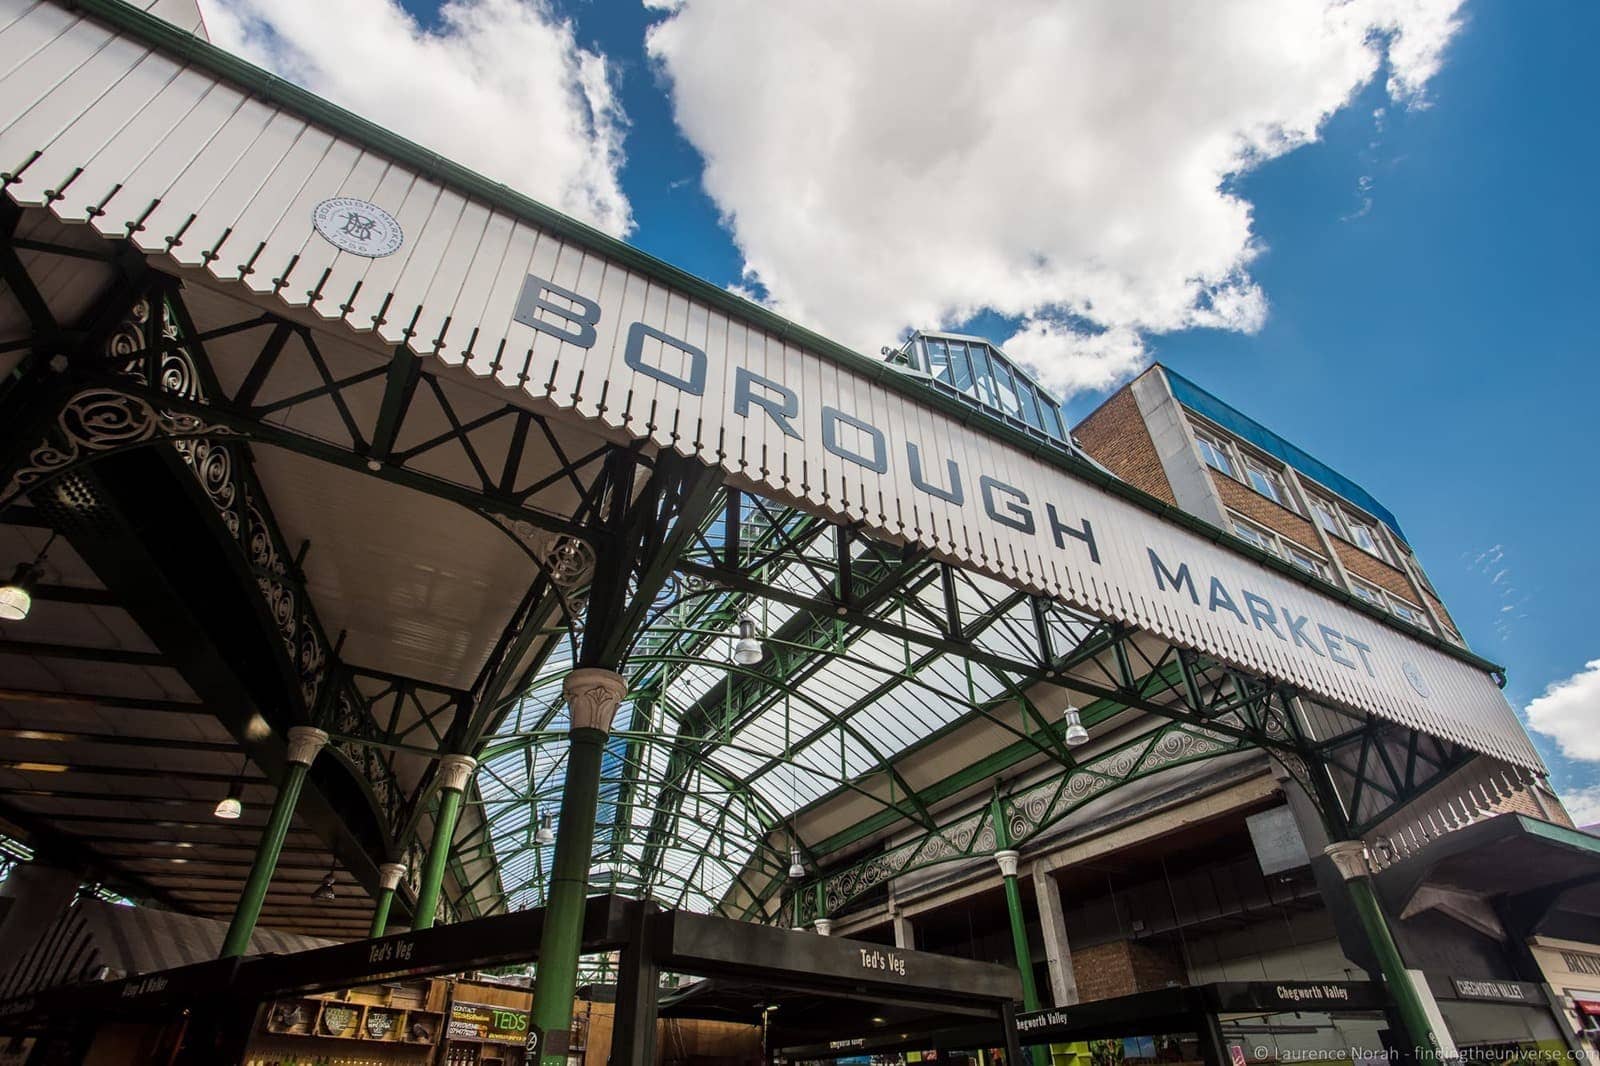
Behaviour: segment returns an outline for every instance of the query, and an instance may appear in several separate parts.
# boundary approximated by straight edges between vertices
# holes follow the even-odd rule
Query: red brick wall
[[[1186,973],[1181,959],[1176,951],[1163,944],[1122,940],[1071,951],[1071,961],[1080,998],[1084,1001],[1099,1000],[1167,987],[1171,983],[1186,984]]]
[[[1355,546],[1335,539],[1335,547],[1346,569],[1352,574],[1395,594],[1414,604],[1418,603],[1419,594],[1403,571],[1397,569]]]
[[[1176,502],[1155,447],[1139,411],[1131,386],[1124,386],[1072,430],[1073,434],[1087,453],[1118,476],[1146,492],[1172,504]]]
[[[1208,468],[1225,506],[1321,555],[1320,542],[1316,532],[1309,521],[1238,481]]]
[[[1459,639],[1460,635],[1458,628],[1442,603],[1430,593],[1423,592],[1428,604],[1448,629],[1455,633]]]

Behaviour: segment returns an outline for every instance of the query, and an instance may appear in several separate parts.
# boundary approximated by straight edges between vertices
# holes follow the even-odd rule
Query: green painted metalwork
[[[388,919],[394,896],[396,890],[389,888],[381,888],[375,901],[374,912],[369,931],[369,936],[374,938],[383,936],[387,928]]]
[[[1440,1060],[1442,1056],[1439,1042],[1410,972],[1404,964],[1372,885],[1369,877],[1357,877],[1344,882],[1363,929],[1372,947],[1404,1030],[1406,1041],[1420,1059]]]
[[[223,942],[220,958],[241,957],[247,950],[278,862],[309,767],[307,763],[291,762],[279,787],[268,822],[263,830],[250,871]]]
[[[451,850],[454,833],[462,804],[463,790],[442,787],[440,792],[432,840],[418,887],[415,916],[412,925],[413,929],[427,929],[434,926],[444,874]]]
[[[1040,598],[744,491],[716,491],[706,480],[691,505],[634,511],[630,535],[651,546],[648,562],[608,571],[590,594],[616,603],[604,656],[618,657],[638,698],[623,710],[622,751],[607,751],[593,859],[610,863],[615,878],[666,902],[769,918],[786,885],[778,840],[795,839],[812,865],[902,827],[938,842],[949,834],[936,809],[996,772],[1058,773],[1076,766],[1043,702],[1059,687],[1093,699],[1084,718],[1093,726],[1129,708],[1208,732],[1229,745],[1267,747],[1290,764],[1335,764],[1357,820],[1367,825],[1461,761],[1461,752],[1354,714],[1331,712],[1298,735],[1286,733],[1272,704],[1291,695],[1143,634],[1120,630],[1087,612]],[[401,806],[389,771],[396,751],[485,750],[483,810],[490,823],[472,842],[497,868],[455,901],[467,913],[535,903],[549,883],[550,855],[519,842],[536,805],[553,799],[565,770],[550,690],[576,661],[553,636],[576,621],[571,604],[535,587],[471,693],[435,691],[408,679],[380,678],[358,691],[369,706],[334,730],[341,759],[358,771],[397,840],[410,840],[422,811],[415,793]],[[641,468],[658,481],[678,460],[606,448],[575,459],[564,473],[592,503],[569,522],[460,485],[440,486],[384,466],[379,475],[490,514],[512,514],[610,544],[623,531],[599,523],[602,508],[628,507]],[[346,455],[326,441],[313,447],[221,393],[201,402],[162,393],[161,404],[236,434],[363,470],[403,412],[386,400],[367,452]],[[1011,733],[1013,742],[931,787],[914,790],[900,770],[903,759],[982,719]],[[849,796],[871,797],[877,810],[823,840],[803,840],[793,827],[813,811]],[[747,610],[761,617],[766,655],[754,668],[732,666],[722,649],[730,628]],[[377,698],[418,701],[424,691],[428,705],[404,733],[377,720]],[[410,360],[395,360],[384,396],[400,396],[409,378],[429,373]],[[279,338],[302,328],[266,315],[252,326]],[[627,466],[627,479],[578,479],[602,464]],[[151,397],[148,376],[119,383],[129,396]],[[214,376],[199,345],[190,353],[198,377]],[[161,306],[182,319],[182,295],[172,289]],[[504,761],[518,758],[519,735],[527,767],[519,775]],[[183,346],[164,342],[144,362]],[[330,381],[331,395],[362,383]]]
[[[607,734],[593,729],[574,729],[571,735],[571,746],[561,808],[561,828],[557,838],[540,949],[532,1022],[546,1038],[539,1052],[542,1066],[566,1066],[566,1034],[570,1025],[581,935],[581,915],[588,891],[594,832],[594,815],[599,793],[601,757]],[[551,1035],[560,1033],[559,1047],[552,1047]]]
[[[1068,817],[1078,808],[1123,785],[1187,764],[1252,750],[1254,745],[1202,727],[1168,723],[1106,751],[1091,759],[999,794],[992,804],[943,822],[935,830],[825,874],[821,879],[830,912],[840,913],[852,902],[899,876],[944,863],[986,857],[1009,846],[1015,849]]]

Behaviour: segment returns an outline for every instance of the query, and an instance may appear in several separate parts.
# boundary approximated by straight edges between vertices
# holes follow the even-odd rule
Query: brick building
[[[1171,370],[1157,364],[1108,399],[1073,430],[1082,449],[1120,477],[1389,614],[1399,621],[1461,646],[1464,642],[1391,512],[1359,486],[1283,438]]]
[[[1255,752],[1127,789],[1087,807],[1029,850],[1023,894],[1036,981],[1051,1003],[1137,1004],[1172,987],[1245,981],[1348,981],[1372,970],[1356,925],[1321,852],[1329,842],[1298,789],[1271,756]],[[919,333],[890,359],[1076,453],[1136,487],[1303,572],[1379,624],[1463,648],[1460,631],[1438,596],[1394,514],[1358,484],[1187,379],[1158,364],[1121,389],[1065,434],[1055,402],[990,343],[951,334]],[[1529,849],[1536,883],[1543,855],[1526,840],[1546,827],[1596,851],[1589,861],[1600,868],[1600,842],[1577,832],[1545,780],[1480,756],[1365,835],[1406,964],[1423,973],[1440,1026],[1460,1048],[1511,1043],[1572,1047],[1581,1039],[1571,1010],[1473,1000],[1459,991],[1498,981],[1529,995],[1542,979],[1527,950],[1536,936],[1571,936],[1584,918],[1572,911],[1518,917],[1503,886],[1429,880],[1433,856],[1455,848],[1469,865],[1501,849]],[[1012,955],[998,879],[991,864],[977,862],[895,879],[883,901],[834,924],[839,934],[1000,962]],[[1374,1047],[1381,1021],[1300,1013],[1235,1020],[1273,1055],[1309,1054],[1330,1039]],[[1023,402],[1008,403],[1007,381],[985,392],[973,352],[981,346],[984,366],[1000,366],[1035,395],[1036,417]],[[1058,1064],[1074,1053],[1058,1047]]]

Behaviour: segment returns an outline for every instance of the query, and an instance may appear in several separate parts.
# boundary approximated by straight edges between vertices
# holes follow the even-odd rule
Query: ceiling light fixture
[[[801,848],[796,844],[791,846],[790,852],[791,864],[788,871],[789,878],[797,880],[802,879],[806,876],[806,870],[803,860]]]
[[[248,754],[241,763],[240,772],[230,786],[227,795],[218,802],[213,811],[214,817],[224,820],[238,820],[243,814],[242,794],[244,785],[243,777],[248,764]]]
[[[226,796],[218,802],[213,811],[214,817],[224,820],[238,820],[243,814],[242,797],[242,782],[235,781],[230,787]]]
[[[337,896],[335,888],[335,871],[331,867],[329,872],[318,886],[311,894],[312,899],[321,902],[328,902],[336,900]]]
[[[1088,742],[1090,736],[1082,723],[1079,709],[1069,702],[1064,712],[1063,718],[1066,726],[1064,737],[1065,743],[1071,747],[1078,747]]]
[[[538,815],[536,832],[534,840],[536,845],[549,845],[555,841],[555,834],[553,828],[553,816],[546,812]]]
[[[45,558],[57,535],[53,533],[32,562],[19,564],[8,582],[0,586],[0,621],[24,621],[28,616],[31,609],[33,594],[43,574],[43,565]]]
[[[763,656],[763,650],[756,622],[750,614],[745,613],[740,616],[738,624],[739,636],[734,644],[732,657],[736,664],[748,666],[760,662]]]

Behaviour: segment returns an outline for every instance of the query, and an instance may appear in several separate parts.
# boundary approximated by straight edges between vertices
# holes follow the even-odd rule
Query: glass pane
[[[1058,411],[1053,402],[1041,397],[1040,406],[1043,417],[1043,427],[1049,435],[1059,440],[1066,440],[1066,435],[1063,429]]]
[[[1010,367],[1000,358],[991,358],[999,407],[1009,415],[1020,417],[1021,409],[1017,394],[1017,390]]]
[[[949,351],[949,364],[952,384],[960,391],[969,396],[977,396],[973,373],[965,354],[964,346],[956,345]]]
[[[1230,477],[1235,477],[1231,462],[1226,453],[1217,446],[1210,440],[1204,437],[1198,437],[1197,442],[1203,458],[1208,465]]]
[[[1249,468],[1249,476],[1252,486],[1260,493],[1280,503],[1282,502],[1282,496],[1279,490],[1274,476],[1267,472],[1253,466]]]
[[[947,349],[943,342],[937,341],[927,341],[928,361],[925,367],[935,379],[947,383],[951,383],[950,367]]]
[[[1032,386],[1019,378],[1018,383],[1022,414],[1023,418],[1028,424],[1037,429],[1044,429],[1039,410],[1039,404]]]
[[[958,347],[965,349],[971,359],[974,376],[978,386],[978,390],[975,395],[983,402],[995,407],[999,406],[994,390],[993,376],[986,348],[981,345],[969,346],[952,344],[952,350]]]

